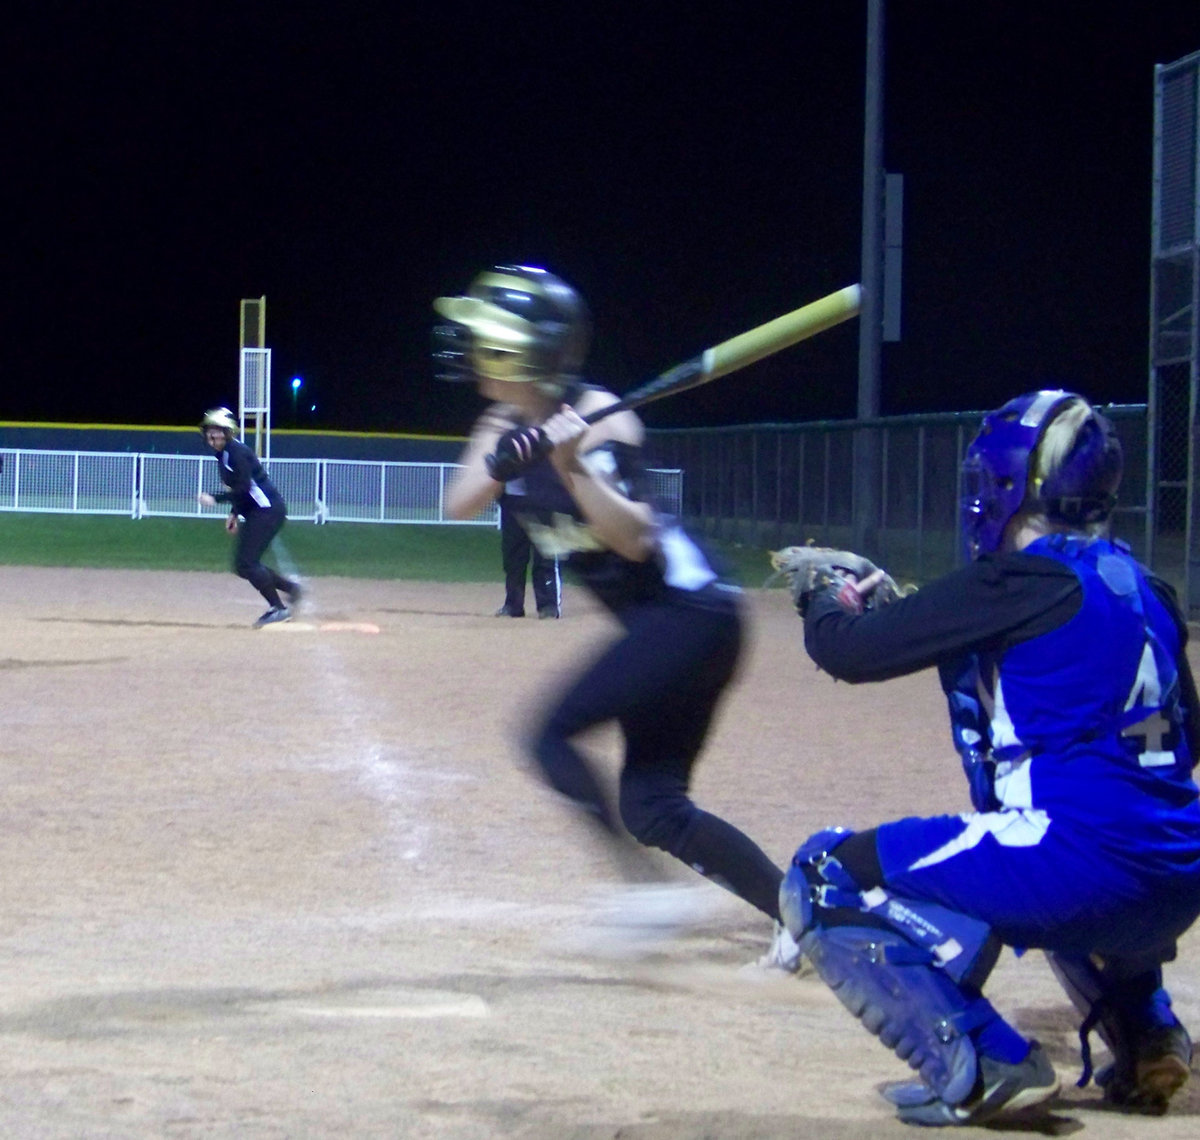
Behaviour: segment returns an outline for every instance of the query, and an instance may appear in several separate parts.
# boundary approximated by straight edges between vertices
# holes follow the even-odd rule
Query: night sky
[[[237,402],[238,300],[266,295],[277,428],[292,426],[291,376],[303,376],[298,423],[332,429],[465,433],[479,404],[471,389],[434,382],[428,356],[433,297],[465,290],[474,273],[498,260],[543,264],[579,288],[595,315],[590,376],[621,393],[712,344],[859,279],[866,0],[744,4],[280,4],[49,2],[7,13],[0,83],[6,109],[7,331],[0,346],[0,419],[191,425],[209,405]],[[1154,67],[1200,50],[1200,5],[1194,0],[1080,3],[1069,0],[889,0],[886,6],[885,167],[905,175],[904,340],[883,348],[884,414],[987,408],[1031,387],[1060,382],[1104,403],[1145,400]],[[859,367],[857,321],[697,391],[643,409],[648,425],[672,427],[851,416]]]

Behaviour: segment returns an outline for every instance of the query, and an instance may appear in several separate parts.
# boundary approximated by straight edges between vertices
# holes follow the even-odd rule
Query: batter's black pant
[[[499,499],[502,561],[505,578],[505,609],[512,615],[524,615],[527,577],[527,570],[532,583],[535,604],[539,613],[552,612],[557,616],[561,610],[561,581],[557,560],[545,556],[532,544],[528,535],[515,514],[521,498],[505,494]]]
[[[571,741],[592,726],[616,720],[624,733],[625,755],[619,782],[618,815],[630,834],[644,845],[659,848],[732,891],[774,919],[778,919],[778,892],[784,874],[751,839],[727,822],[695,806],[688,794],[691,771],[707,736],[718,703],[735,674],[742,642],[741,616],[734,608],[712,609],[699,605],[671,601],[645,605],[622,617],[626,635],[605,649],[563,693],[532,738],[531,750],[547,782],[613,835],[620,829],[591,765]]]
[[[286,520],[286,510],[280,506],[255,511],[245,516],[239,527],[234,551],[233,568],[237,575],[249,581],[271,606],[282,606],[278,591],[290,589],[294,584],[260,561]]]

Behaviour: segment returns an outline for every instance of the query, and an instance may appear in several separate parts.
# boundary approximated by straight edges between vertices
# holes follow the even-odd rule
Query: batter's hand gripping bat
[[[861,288],[856,283],[709,348],[687,361],[677,365],[613,403],[584,417],[585,423],[592,424],[610,415],[635,408],[702,385],[747,366],[858,315],[861,307]],[[531,463],[551,450],[553,445],[539,428],[531,428],[519,433],[516,440],[510,434],[502,437],[495,454],[486,457],[489,476],[501,482],[514,478]]]

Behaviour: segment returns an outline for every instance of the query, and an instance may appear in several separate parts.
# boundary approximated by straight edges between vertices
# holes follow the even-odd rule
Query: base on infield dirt
[[[377,636],[381,631],[377,624],[368,622],[344,622],[340,621],[320,622],[291,620],[284,622],[278,622],[260,627],[256,627],[272,633],[357,633]]]
[[[265,1014],[274,1018],[296,1018],[312,1020],[386,1020],[462,1018],[475,1019],[489,1017],[490,1010],[486,1000],[475,994],[455,991],[396,987],[371,988],[355,993],[342,992],[328,995],[310,994],[268,1003],[258,1003],[245,1007],[250,1011]]]

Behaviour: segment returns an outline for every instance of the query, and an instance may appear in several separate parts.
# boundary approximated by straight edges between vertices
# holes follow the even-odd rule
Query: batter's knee
[[[654,847],[674,855],[681,849],[698,810],[686,794],[686,790],[679,782],[656,774],[631,773],[627,771],[622,774],[618,807],[622,823],[632,836],[645,846]]]
[[[524,754],[533,759],[545,777],[553,784],[551,777],[556,764],[556,758],[560,756],[567,742],[563,734],[554,727],[552,721],[548,720],[526,734],[522,741]]]

